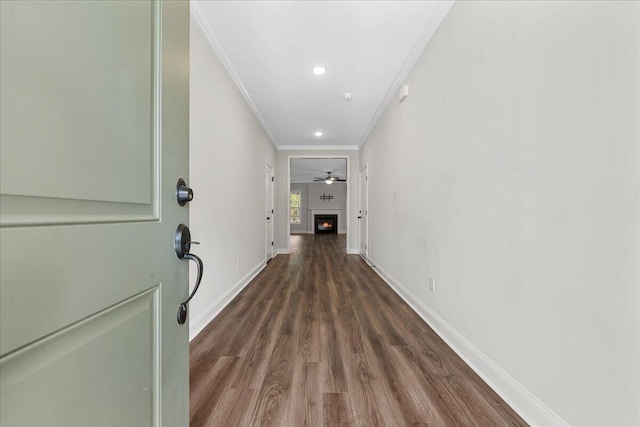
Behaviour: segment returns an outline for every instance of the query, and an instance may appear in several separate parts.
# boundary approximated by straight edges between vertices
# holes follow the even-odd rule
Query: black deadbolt
[[[186,186],[185,180],[179,177],[176,188],[176,196],[177,202],[180,206],[184,206],[187,203],[193,200],[193,190]]]

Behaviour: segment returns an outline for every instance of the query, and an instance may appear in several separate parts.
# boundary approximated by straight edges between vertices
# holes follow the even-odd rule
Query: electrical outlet
[[[240,269],[241,263],[241,259],[239,258],[237,258],[237,269]]]
[[[431,277],[429,279],[429,290],[434,293],[435,293],[436,289],[435,279]]]

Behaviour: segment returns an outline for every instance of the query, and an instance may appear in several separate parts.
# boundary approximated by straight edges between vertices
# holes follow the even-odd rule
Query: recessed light
[[[325,74],[327,70],[326,67],[322,66],[315,66],[312,68],[312,72],[316,75],[321,75]]]
[[[352,99],[352,93],[348,92],[346,93],[344,93],[344,99],[348,101]]]
[[[317,137],[320,137],[324,134],[320,131],[317,131],[313,134]]]

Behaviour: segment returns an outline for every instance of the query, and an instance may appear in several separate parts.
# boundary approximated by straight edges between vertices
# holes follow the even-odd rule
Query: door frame
[[[368,259],[368,246],[369,226],[368,211],[369,199],[368,184],[369,166],[367,162],[359,172],[358,177],[359,190],[358,195],[358,204],[359,212],[362,202],[362,184],[361,177],[362,173],[366,170],[365,181],[365,207],[364,205],[365,214],[364,214],[366,222],[365,227],[365,234],[366,238],[364,256],[363,258],[366,262]],[[358,246],[358,253],[362,258],[362,254],[360,251],[362,239],[362,227],[359,221],[358,228],[359,235]],[[361,217],[363,215],[360,211]]]
[[[346,216],[346,228],[345,251],[347,254],[349,249],[350,221],[351,212],[350,201],[350,185],[352,180],[350,178],[350,155],[323,155],[316,154],[312,155],[287,155],[287,183],[286,200],[287,212],[289,211],[289,207],[291,190],[291,159],[345,159],[347,164],[346,171]],[[290,229],[290,222],[288,218],[286,221],[287,254],[291,252],[291,245],[290,238],[291,234]]]
[[[269,173],[269,169],[271,172],[271,181],[266,177],[265,208],[264,213],[268,213],[269,207],[269,194],[271,198],[271,219],[270,223],[265,220],[265,264],[275,257],[275,226],[274,228],[275,220],[275,184],[274,186],[275,171],[272,165],[267,160],[265,163],[265,178]],[[273,242],[271,246],[271,255],[269,258],[268,239],[270,230],[271,232],[271,241]]]

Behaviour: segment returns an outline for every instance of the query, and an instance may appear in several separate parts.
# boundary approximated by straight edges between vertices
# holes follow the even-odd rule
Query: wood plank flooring
[[[292,235],[292,254],[277,256],[190,344],[190,418],[192,426],[234,426],[255,425],[288,426],[402,426],[410,425],[447,426],[525,426],[525,422],[483,382],[358,255],[345,255],[344,235]]]

